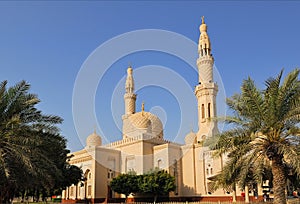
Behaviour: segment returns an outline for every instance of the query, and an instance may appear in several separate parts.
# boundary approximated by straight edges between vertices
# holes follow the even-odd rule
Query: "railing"
[[[144,135],[140,135],[133,137],[126,138],[122,140],[117,141],[104,145],[105,147],[110,148],[123,145],[133,142],[135,142],[141,140],[152,140],[159,143],[171,143],[170,141],[159,138],[153,137],[152,135],[142,134]]]

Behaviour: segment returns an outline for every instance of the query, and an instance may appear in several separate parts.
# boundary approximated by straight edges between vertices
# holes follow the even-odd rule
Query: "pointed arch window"
[[[208,118],[212,117],[211,116],[211,103],[208,103]]]
[[[201,109],[202,115],[202,119],[206,118],[205,117],[205,111],[204,104],[202,104]]]
[[[74,189],[73,185],[70,189],[70,196],[73,197],[74,195]]]
[[[162,167],[162,161],[163,160],[159,159],[157,161],[157,166],[160,170]]]

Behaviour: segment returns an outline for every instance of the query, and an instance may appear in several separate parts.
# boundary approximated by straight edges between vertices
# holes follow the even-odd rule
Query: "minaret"
[[[214,59],[211,53],[211,46],[208,34],[207,33],[207,26],[204,21],[204,17],[202,17],[202,23],[200,27],[200,35],[199,39],[198,50],[199,56],[197,60],[197,64],[199,77],[199,84],[195,88],[195,93],[198,103],[198,127],[199,129],[197,135],[197,141],[201,141],[208,137],[210,137],[218,133],[218,128],[216,120],[215,121],[217,111],[216,108],[216,97],[218,90],[218,86],[213,80],[213,71]]]
[[[133,74],[133,70],[131,66],[129,66],[127,70],[127,77],[125,85],[125,92],[124,96],[125,106],[125,116],[128,116],[135,113],[135,109],[136,95],[134,92],[134,83]]]

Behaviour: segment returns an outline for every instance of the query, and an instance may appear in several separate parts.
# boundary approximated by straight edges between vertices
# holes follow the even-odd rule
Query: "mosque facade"
[[[70,163],[81,167],[84,173],[85,181],[76,185],[70,186],[62,192],[62,197],[65,201],[90,199],[93,202],[98,202],[102,199],[118,198],[122,196],[113,192],[109,186],[110,181],[119,174],[134,171],[138,174],[144,174],[155,168],[167,170],[175,178],[177,189],[169,194],[170,198],[205,198],[208,200],[232,200],[232,191],[225,189],[213,190],[211,181],[210,179],[221,171],[226,161],[226,157],[222,156],[216,158],[208,147],[203,146],[203,141],[215,135],[219,132],[216,120],[211,120],[217,116],[216,103],[216,99],[218,91],[218,84],[214,81],[213,72],[214,59],[211,53],[212,52],[210,40],[207,31],[207,26],[202,18],[202,23],[200,26],[200,34],[198,46],[198,52],[199,56],[197,60],[198,73],[199,77],[195,91],[195,96],[197,101],[198,119],[198,132],[192,131],[185,136],[185,144],[179,144],[165,140],[164,135],[163,125],[161,121],[156,115],[145,111],[143,106],[141,112],[136,112],[136,100],[137,96],[135,92],[134,85],[133,69],[130,66],[127,70],[124,99],[125,111],[122,117],[123,125],[122,132],[123,136],[122,140],[117,141],[104,145],[102,143],[101,137],[94,132],[86,138],[86,147],[79,151],[72,153],[73,157],[70,159]],[[241,191],[236,193],[240,195]]]

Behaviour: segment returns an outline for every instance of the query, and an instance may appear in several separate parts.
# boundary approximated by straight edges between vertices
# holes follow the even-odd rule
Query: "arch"
[[[71,186],[70,189],[70,197],[72,197],[73,199],[74,195],[74,186]]]
[[[108,169],[107,178],[110,179],[114,178],[114,171],[112,169]]]
[[[157,166],[160,170],[162,167],[162,159],[158,159],[157,162]]]
[[[135,159],[135,156],[133,155],[129,155],[128,157],[127,155],[126,162],[126,173],[133,171],[135,171],[135,161],[136,163]]]
[[[87,180],[89,179],[89,175],[92,175],[89,173],[91,173],[90,169],[87,169],[84,174],[84,199],[88,198],[87,197],[87,191],[88,193],[87,183],[88,185]]]
[[[205,117],[205,109],[204,104],[202,104],[201,109],[202,115],[202,119],[206,118]]]
[[[90,169],[87,169],[84,174],[84,178],[85,180],[89,179],[90,171],[91,173]]]

